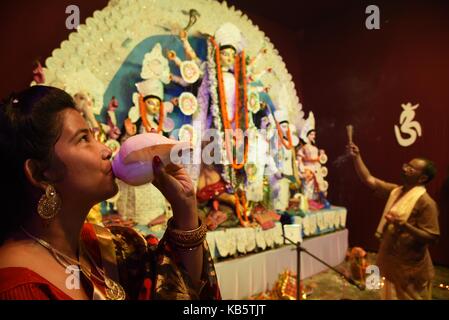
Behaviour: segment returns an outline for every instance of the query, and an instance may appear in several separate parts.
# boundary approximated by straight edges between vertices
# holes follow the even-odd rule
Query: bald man
[[[431,289],[434,270],[431,258],[427,247],[438,240],[440,233],[438,219],[438,209],[435,202],[426,191],[425,186],[434,178],[436,171],[432,161],[422,158],[416,158],[403,165],[401,173],[403,184],[399,185],[384,181],[372,176],[362,159],[359,148],[352,142],[347,147],[349,153],[352,157],[355,169],[362,182],[374,191],[378,195],[388,199],[375,235],[381,240],[376,263],[381,273],[386,279],[381,295],[382,299],[393,299],[410,300],[431,299]]]

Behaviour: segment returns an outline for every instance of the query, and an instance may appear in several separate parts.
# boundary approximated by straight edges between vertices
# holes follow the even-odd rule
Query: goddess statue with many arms
[[[241,225],[246,226],[251,225],[247,198],[262,200],[262,197],[253,197],[245,191],[248,171],[253,176],[256,166],[248,164],[248,152],[257,135],[249,133],[256,130],[252,115],[262,110],[259,95],[262,90],[266,90],[259,80],[267,72],[271,72],[271,68],[258,73],[252,72],[259,57],[267,51],[264,49],[260,50],[254,59],[246,57],[244,41],[241,31],[234,25],[230,23],[225,23],[217,29],[214,36],[208,37],[208,52],[206,69],[201,71],[202,81],[198,91],[198,110],[191,119],[200,121],[201,127],[206,129],[215,128],[218,134],[214,137],[215,145],[212,157],[215,162],[215,166],[208,164],[202,171],[199,178],[198,192],[200,203],[206,203],[210,209],[209,216],[221,216],[220,220],[225,219],[218,213],[221,204],[231,206]],[[181,38],[187,53],[191,50],[186,37],[182,33]],[[196,55],[191,52],[188,56],[200,66],[204,66],[199,61]],[[215,172],[216,180],[205,179],[206,175],[210,176],[211,170]],[[175,63],[182,68],[181,61]],[[176,59],[172,53],[169,58]],[[256,190],[251,187],[250,193]],[[228,221],[234,220],[228,216]]]

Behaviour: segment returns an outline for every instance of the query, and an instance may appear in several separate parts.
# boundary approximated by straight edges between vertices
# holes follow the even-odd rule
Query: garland
[[[247,136],[245,137],[244,150],[244,159],[242,163],[238,164],[231,151],[232,146],[230,146],[229,136],[229,132],[233,130],[228,117],[227,109],[227,105],[224,88],[223,77],[220,60],[220,54],[219,47],[215,41],[211,36],[210,40],[214,46],[215,50],[215,59],[217,70],[218,86],[218,90],[220,101],[222,120],[224,126],[225,136],[225,147],[228,158],[231,162],[232,167],[236,170],[243,168],[247,161],[249,148]],[[236,129],[239,129],[240,115],[239,116],[240,102],[239,82],[240,64],[240,59],[237,57],[234,70],[236,77],[235,95],[236,93],[235,115],[233,121],[235,124]],[[243,76],[244,100],[245,124],[245,130],[248,130],[248,111],[247,104],[246,81],[246,68],[244,52],[242,52],[242,57],[243,71],[242,78]],[[233,139],[234,141],[234,145],[236,145],[236,138],[234,133]]]
[[[293,147],[293,144],[291,136],[290,126],[288,126],[287,130],[287,134],[288,144],[284,141],[282,130],[279,124],[276,119],[275,119],[278,135],[282,144],[285,145],[283,146],[289,150]]]
[[[248,132],[249,124],[248,102],[248,96],[246,76],[246,62],[245,51],[242,51],[242,67],[243,89],[243,103],[245,115],[245,132]],[[242,166],[248,161],[249,139],[247,133],[245,136],[244,147],[245,149],[243,155],[243,162]]]
[[[240,62],[239,55],[236,55],[234,63],[234,67],[235,87],[234,89],[235,93],[234,112],[233,119],[230,121],[235,123],[235,128],[237,129],[240,123],[239,114],[240,100],[239,79],[240,81],[239,75],[240,77]],[[223,83],[223,77],[219,78],[219,82]],[[227,103],[228,102],[224,101],[226,110],[227,110]]]
[[[211,98],[211,111],[212,111],[214,127],[217,129],[218,135],[217,140],[219,146],[223,145],[223,140],[224,140],[222,127],[222,123],[220,120],[218,104],[217,81],[215,61],[213,57],[213,53],[214,49],[211,41],[207,41],[208,55],[208,65],[207,65],[209,77],[208,76],[209,84],[209,91]],[[223,170],[221,174],[223,178],[227,183],[231,183],[231,176],[228,170]],[[221,151],[222,160],[224,163],[225,157]]]
[[[273,118],[276,124],[277,132],[281,142],[287,149],[291,149],[293,146],[293,144],[291,136],[290,126],[289,125],[287,129],[287,133],[288,145],[284,140],[282,130],[276,118],[269,105],[270,104],[266,104],[270,112],[273,116]],[[279,144],[278,144],[279,146],[281,145]]]
[[[147,118],[147,111],[145,103],[141,94],[139,94],[139,108],[140,114],[142,121],[143,126],[144,125],[145,129],[147,132],[151,132],[152,127]],[[162,101],[160,104],[159,111],[159,122],[157,130],[157,133],[160,133],[162,131],[164,119],[164,109]]]

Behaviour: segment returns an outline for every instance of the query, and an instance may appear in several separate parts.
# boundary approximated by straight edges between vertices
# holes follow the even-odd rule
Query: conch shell
[[[152,163],[154,156],[158,156],[161,160],[163,165],[171,163],[179,163],[183,157],[179,155],[179,152],[183,153],[187,150],[192,149],[191,143],[174,140],[165,137],[159,134],[153,133],[143,133],[128,138],[122,145],[119,152],[114,158],[112,162],[112,168],[116,177],[121,180],[130,185],[137,186],[152,182],[154,177]]]

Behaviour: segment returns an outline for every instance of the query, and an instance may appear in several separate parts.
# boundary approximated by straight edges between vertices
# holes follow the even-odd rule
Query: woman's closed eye
[[[90,142],[91,137],[90,136],[89,134],[83,134],[80,138],[79,142],[88,142],[86,143]]]

